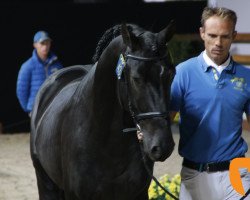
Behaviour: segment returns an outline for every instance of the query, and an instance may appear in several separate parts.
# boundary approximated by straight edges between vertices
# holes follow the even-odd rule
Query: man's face
[[[51,45],[51,41],[49,40],[44,40],[46,41],[34,43],[34,47],[37,51],[38,56],[43,60],[47,59],[50,49]]]
[[[234,26],[233,22],[221,18],[216,16],[213,16],[206,20],[204,25],[205,26],[200,28],[200,35],[204,42],[205,47],[208,57],[218,65],[220,65],[225,62],[228,56],[231,44],[237,33],[234,30]]]

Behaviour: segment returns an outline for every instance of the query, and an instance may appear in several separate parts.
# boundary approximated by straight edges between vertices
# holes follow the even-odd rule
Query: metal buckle
[[[206,172],[210,172],[209,169],[210,171],[209,165],[210,164],[206,164]]]
[[[207,171],[205,172],[210,172],[210,170],[209,163],[205,163],[207,164],[200,164],[199,167],[198,171],[200,172]]]
[[[205,171],[207,172],[211,172],[211,165],[215,163],[212,162],[211,163],[207,163],[206,166]],[[213,167],[212,168],[213,170]]]

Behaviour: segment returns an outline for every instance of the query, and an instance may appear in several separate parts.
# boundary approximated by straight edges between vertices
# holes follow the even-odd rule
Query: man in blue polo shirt
[[[180,113],[180,130],[179,153],[184,159],[181,174],[182,179],[180,197],[181,200],[211,200],[240,199],[241,196],[234,190],[230,182],[229,175],[229,169],[230,161],[235,158],[244,156],[248,149],[247,145],[242,136],[242,116],[245,111],[248,121],[250,118],[250,69],[234,62],[229,52],[231,44],[236,35],[235,26],[237,21],[237,17],[234,11],[224,8],[212,8],[206,7],[202,13],[200,34],[205,46],[205,50],[197,57],[192,58],[178,65],[176,71],[176,75],[173,81],[171,91],[171,109],[173,110],[172,117],[179,111]],[[249,189],[250,185],[250,175],[247,169],[240,169],[241,178],[245,191]]]

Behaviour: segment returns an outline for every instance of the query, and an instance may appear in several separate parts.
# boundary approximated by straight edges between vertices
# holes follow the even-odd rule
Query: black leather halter
[[[167,120],[168,118],[168,113],[159,111],[149,112],[142,113],[136,114],[135,113],[132,108],[131,102],[131,98],[128,91],[127,96],[128,102],[128,106],[131,117],[132,117],[137,128],[127,128],[123,129],[124,134],[125,133],[129,132],[140,131],[140,126],[138,125],[140,121],[147,119],[151,119],[154,118],[159,117],[163,118]],[[167,58],[168,56],[167,52],[164,56],[158,57],[145,57],[137,56],[130,54],[125,54],[124,58],[126,63],[128,59],[130,59],[145,62],[155,61],[159,61]],[[129,87],[127,78],[125,74],[124,73],[125,81],[125,82],[127,89],[127,91]]]
[[[127,128],[123,129],[123,133],[134,132],[136,131],[141,132],[139,124],[140,121],[147,119],[155,118],[156,117],[160,117],[170,121],[168,113],[159,111],[151,112],[140,113],[136,115],[135,114],[132,108],[131,102],[131,98],[128,92],[127,91],[127,96],[128,102],[129,111],[133,119],[136,126],[136,128]],[[142,152],[144,164],[146,169],[148,173],[151,177],[162,190],[169,195],[175,200],[178,200],[178,198],[176,197],[162,186],[160,182],[153,176],[153,172],[148,168],[145,160],[145,156],[144,152],[142,148],[142,140],[140,141],[139,139],[140,143],[141,151]],[[150,61],[157,61],[162,60],[168,57],[168,54],[163,55],[165,56],[159,57],[144,57],[136,56],[131,54],[127,54],[126,56],[125,54],[125,64],[129,58],[130,59],[147,62]],[[128,91],[128,89],[129,87],[126,75],[124,74],[126,86]]]

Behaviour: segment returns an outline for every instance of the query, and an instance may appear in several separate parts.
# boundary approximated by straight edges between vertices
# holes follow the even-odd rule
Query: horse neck
[[[116,100],[116,85],[117,79],[115,75],[115,68],[117,64],[120,53],[123,51],[124,47],[120,37],[115,39],[114,39],[108,46],[102,54],[98,61],[81,81],[76,90],[75,95],[78,103],[81,104],[83,99],[79,97],[87,93],[92,100],[91,104],[96,105],[100,105],[107,104],[112,101]]]
[[[113,40],[108,46],[102,54],[98,62],[95,73],[94,77],[93,94],[93,112],[97,113],[100,120],[110,117],[113,118],[115,110],[117,112],[121,109],[119,105],[116,90],[117,92],[117,78],[115,75],[115,69],[120,55],[124,50],[124,45],[120,36]]]
[[[118,36],[118,37],[111,41],[111,42],[104,51],[101,55],[99,60],[98,61],[97,67],[95,75],[95,84],[96,84],[100,87],[98,84],[102,84],[102,82],[110,81],[114,81],[116,78],[114,75],[116,64],[117,66],[118,59],[121,53],[124,53],[125,49],[125,47],[122,41],[122,37],[120,36]]]
[[[96,69],[94,80],[94,94],[95,98],[100,100],[102,102],[109,100],[115,99],[116,89],[117,78],[115,75],[115,71],[119,57],[120,54],[124,52],[124,46],[120,35],[119,37],[113,40],[108,46],[102,54],[98,62]]]

